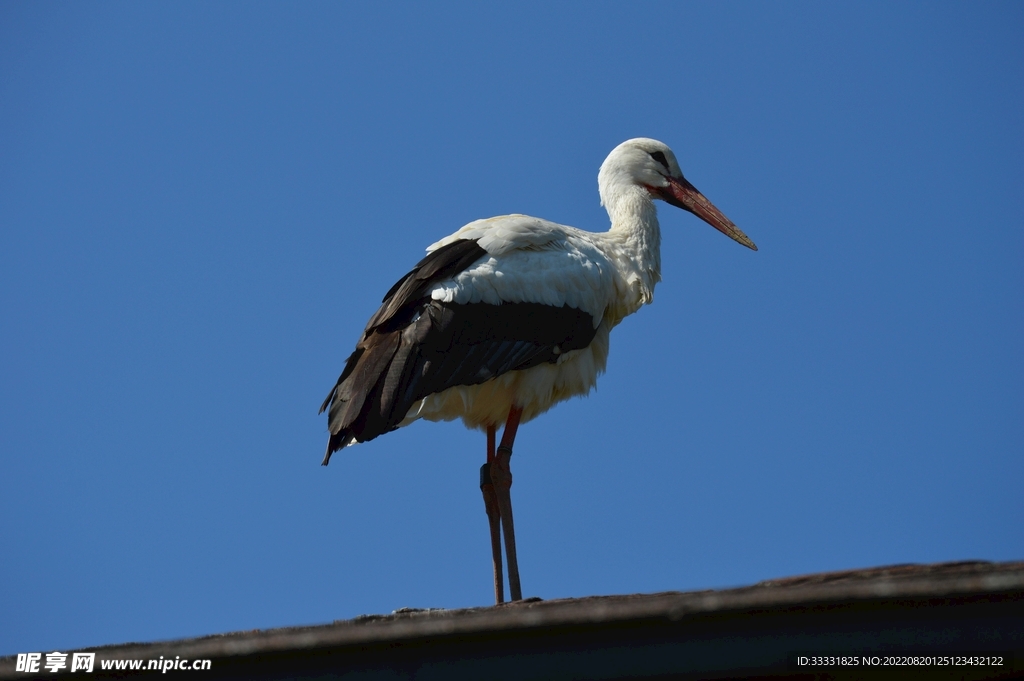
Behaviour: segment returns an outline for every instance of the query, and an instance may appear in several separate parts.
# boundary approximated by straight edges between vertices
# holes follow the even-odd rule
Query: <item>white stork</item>
[[[364,442],[422,418],[433,421],[461,418],[466,426],[487,432],[487,461],[481,469],[481,485],[490,527],[496,602],[504,601],[500,536],[503,525],[512,601],[521,599],[510,493],[510,459],[517,427],[570,397],[589,394],[606,365],[611,329],[652,299],[654,287],[660,280],[660,233],[654,198],[691,212],[736,241],[756,251],[754,243],[685,179],[670,147],[654,139],[636,138],[618,145],[602,164],[598,178],[601,201],[612,221],[609,232],[594,233],[519,214],[476,220],[428,247],[426,256],[388,291],[320,410],[329,410],[329,441],[322,465],[327,465],[332,453],[350,444]],[[496,429],[505,423],[501,444],[495,449]]]

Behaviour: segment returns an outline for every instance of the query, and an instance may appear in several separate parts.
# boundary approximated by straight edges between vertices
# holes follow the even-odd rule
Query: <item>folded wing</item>
[[[455,386],[479,384],[506,373],[556,361],[561,354],[588,346],[595,336],[597,321],[592,313],[570,306],[536,302],[458,302],[433,299],[431,293],[440,283],[453,279],[490,255],[475,239],[458,239],[437,247],[390,289],[377,312],[373,315],[337,383],[320,409],[329,411],[330,438],[323,464],[327,464],[332,453],[353,442],[364,442],[397,428],[416,401]]]

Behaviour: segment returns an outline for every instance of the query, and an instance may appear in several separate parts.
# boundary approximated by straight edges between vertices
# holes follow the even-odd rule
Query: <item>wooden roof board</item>
[[[943,656],[998,653],[1006,660],[999,666],[929,664],[928,675],[953,678],[1010,678],[1024,674],[1024,562],[996,563],[975,561],[926,565],[903,565],[784,578],[735,589],[526,601],[502,606],[452,610],[400,610],[388,615],[373,615],[321,625],[241,632],[164,642],[125,644],[86,649],[97,654],[93,678],[106,678],[101,659],[211,659],[211,670],[187,673],[205,678],[500,679],[537,678],[556,679],[798,677],[819,675],[863,677],[874,656],[925,654]],[[855,655],[857,667],[812,668],[798,663],[798,656]],[[0,658],[0,678],[29,678],[14,671],[15,657]],[[894,674],[911,672],[904,668],[890,668]],[[871,678],[886,670],[871,669]]]

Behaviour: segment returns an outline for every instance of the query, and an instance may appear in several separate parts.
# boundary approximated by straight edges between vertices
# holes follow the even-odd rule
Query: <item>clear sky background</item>
[[[759,245],[747,251],[686,212],[661,205],[663,276],[655,302],[614,330],[608,371],[591,397],[563,404],[521,429],[513,462],[516,526],[525,595],[546,598],[728,587],[794,574],[908,562],[1024,559],[1024,5],[1017,3],[545,3],[541,4],[205,3],[3,3],[0,19],[0,655],[323,622],[401,608],[483,606],[492,602],[487,526],[477,480],[485,438],[457,423],[420,423],[335,455],[328,469],[319,466],[328,432],[318,408],[384,292],[420,258],[426,245],[473,219],[518,211],[592,230],[608,228],[595,186],[598,166],[615,144],[635,136],[656,137],[673,147],[688,178]]]

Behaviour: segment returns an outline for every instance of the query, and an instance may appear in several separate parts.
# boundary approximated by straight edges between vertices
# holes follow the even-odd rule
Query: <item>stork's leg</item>
[[[497,498],[504,534],[506,555],[508,566],[510,592],[512,601],[521,600],[522,596],[517,561],[512,508],[510,490],[512,479],[510,468],[510,460],[514,440],[522,413],[522,408],[513,405],[505,425],[501,442],[496,451],[495,459],[491,468],[491,477]]]
[[[500,530],[500,514],[498,502],[490,472],[495,458],[496,426],[489,426],[487,430],[487,462],[480,469],[480,485],[483,496],[489,523],[493,570],[495,598],[497,604],[503,604],[504,598]]]

